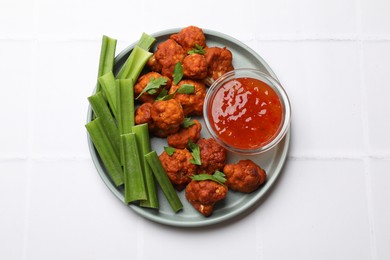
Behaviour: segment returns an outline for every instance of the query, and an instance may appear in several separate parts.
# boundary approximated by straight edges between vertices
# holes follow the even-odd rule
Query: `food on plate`
[[[192,156],[189,150],[185,149],[177,149],[170,155],[164,150],[159,157],[159,159],[169,178],[175,189],[179,191],[183,190],[186,186],[191,180],[191,176],[197,173],[197,165],[191,163]]]
[[[161,137],[166,137],[171,134],[175,133],[180,130],[180,126],[184,120],[184,113],[182,107],[179,102],[174,99],[167,100],[160,100],[153,103],[150,113],[153,127],[152,130],[155,135]]]
[[[185,192],[186,197],[193,207],[206,217],[211,215],[213,211],[215,204],[220,201],[226,197],[228,191],[227,187],[221,184],[211,180],[207,180],[201,181],[192,180],[187,186]]]
[[[169,94],[174,94],[174,98],[180,103],[183,109],[185,116],[192,115],[203,115],[203,108],[204,100],[206,93],[206,87],[204,83],[200,81],[185,79],[180,81],[177,85],[173,83],[169,91]],[[193,93],[178,93],[177,90],[184,86],[193,86],[194,90]]]
[[[152,57],[152,60],[156,60],[157,64],[151,62],[150,64],[157,68],[161,67],[161,74],[168,77],[172,78],[175,66],[178,62],[182,62],[186,54],[182,46],[172,39],[168,39],[158,45],[156,51]]]
[[[226,149],[219,145],[214,139],[210,138],[201,138],[197,143],[200,150],[201,164],[199,167],[198,172],[201,173],[213,174],[217,170],[222,170],[226,163],[227,157],[227,153]]]
[[[148,60],[147,65],[151,71],[159,72],[163,75],[173,79],[174,75],[174,70],[177,63],[181,63],[183,68],[183,76],[187,79],[203,80],[207,85],[211,85],[212,82],[225,73],[234,69],[232,52],[225,47],[207,46],[206,37],[201,28],[194,26],[189,26],[184,28],[177,33],[172,35],[166,40],[160,43],[152,57]]]
[[[156,45],[154,53],[149,52],[155,39],[149,36],[136,47],[144,53],[142,60],[137,61],[133,50],[125,64],[127,70],[119,77],[114,75],[112,69],[103,84],[102,93],[95,94],[102,100],[93,107],[96,118],[86,127],[93,135],[97,131],[103,135],[93,139],[103,139],[106,150],[107,165],[115,160],[118,173],[124,179],[117,182],[117,186],[124,184],[125,198],[133,185],[141,186],[130,180],[129,175],[136,171],[137,182],[142,181],[146,166],[150,166],[151,173],[157,181],[175,212],[183,208],[177,193],[185,189],[185,197],[194,208],[206,217],[211,215],[216,204],[227,196],[229,189],[246,193],[256,190],[266,181],[266,172],[251,160],[242,160],[237,163],[227,163],[228,151],[214,139],[201,137],[202,124],[200,120],[203,115],[204,102],[209,84],[227,72],[233,70],[232,53],[225,47],[208,46],[202,29],[195,26],[189,26]],[[260,107],[265,104],[242,102],[248,95],[246,85],[254,83],[247,79],[237,79],[238,83],[229,83],[229,89],[215,97],[209,110],[214,119],[215,126],[224,129],[218,133],[223,136],[224,131],[230,131],[227,121],[236,121],[228,116],[237,116],[236,112],[240,113],[241,105],[250,110],[254,106]],[[168,145],[160,155],[150,149],[150,132],[154,137],[165,138]],[[141,206],[150,207],[150,203],[143,204],[142,200],[150,195],[125,199],[126,203],[136,203]],[[116,147],[112,136],[120,138],[122,142]],[[111,131],[126,125],[127,131]],[[110,120],[110,129],[103,129],[107,124],[104,120]],[[249,121],[239,121],[242,126],[250,125]],[[106,116],[100,116],[95,112],[104,110]],[[132,65],[137,68],[137,73],[132,73]],[[248,137],[235,137],[241,142]],[[108,104],[103,96],[110,97]],[[231,99],[226,103],[222,103],[227,97]],[[278,123],[275,116],[271,121]],[[136,63],[132,64],[131,54]],[[237,90],[238,85],[244,90]],[[150,187],[150,182],[143,187]]]
[[[164,76],[157,72],[152,71],[140,76],[138,80],[134,86],[134,95],[138,101],[145,103],[153,103],[158,95],[160,94],[163,89],[169,89],[172,81],[168,77]]]
[[[252,161],[252,160],[247,159],[245,160],[241,160],[235,164],[227,164],[223,169],[223,171],[226,176],[227,181],[226,183],[229,189],[245,193],[249,193],[254,191],[260,187],[266,180],[266,171]]]
[[[170,36],[171,37],[169,38],[174,40],[182,46],[186,52],[187,52],[197,46],[206,47],[206,38],[201,28],[194,26],[189,26],[184,28],[177,33]]]
[[[196,53],[188,55],[184,58],[182,65],[183,67],[183,73],[186,78],[193,79],[203,79],[207,77],[208,67],[206,60],[204,55]]]
[[[195,120],[190,120],[192,121],[191,125],[187,126],[188,127],[181,126],[181,129],[176,133],[172,134],[167,137],[167,142],[169,146],[176,148],[183,149],[187,147],[189,142],[190,141],[194,143],[195,143],[199,140],[202,127],[201,123],[198,120],[194,119]]]
[[[232,61],[233,57],[231,51],[224,47],[225,48],[217,47],[208,47],[205,51],[205,55],[206,62],[208,66],[208,76],[215,80],[224,74],[234,69]]]

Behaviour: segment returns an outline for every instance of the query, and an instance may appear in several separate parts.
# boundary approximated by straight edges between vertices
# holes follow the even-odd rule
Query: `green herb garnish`
[[[177,62],[174,68],[173,76],[173,80],[174,84],[178,84],[182,78],[184,74],[182,65],[180,61],[178,62]]]
[[[217,170],[213,175],[208,174],[204,174],[192,175],[190,178],[196,181],[200,181],[209,180],[216,182],[224,186],[225,186],[226,178],[225,174],[224,173]]]
[[[189,56],[191,54],[199,54],[204,55],[206,53],[202,46],[197,44],[196,44],[194,48],[188,51]]]
[[[196,121],[191,120],[191,119],[190,117],[186,117],[183,122],[182,125],[184,128],[188,128],[196,123],[194,122]]]
[[[165,86],[167,83],[167,78],[161,77],[159,77],[155,79],[152,77],[147,85],[142,91],[136,98],[137,99],[143,94],[146,92],[152,95],[156,93],[157,93],[157,88],[158,90],[161,86]]]
[[[195,86],[191,84],[182,84],[176,91],[177,93],[184,94],[193,94],[195,91]]]
[[[192,159],[191,158],[190,163],[197,165],[201,165],[201,162],[200,149],[198,145],[194,143],[190,140],[189,139],[188,146],[191,151]]]
[[[191,94],[195,93],[195,86],[190,84],[183,84],[172,93],[168,95],[168,91],[164,89],[157,97],[156,100],[168,100],[173,98],[176,93],[185,94]]]
[[[176,151],[176,149],[172,147],[165,147],[164,145],[164,151],[170,156],[172,156]]]

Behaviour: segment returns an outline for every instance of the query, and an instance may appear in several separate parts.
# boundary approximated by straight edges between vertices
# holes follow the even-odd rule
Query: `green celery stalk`
[[[118,158],[116,155],[115,150],[110,141],[105,130],[105,126],[103,122],[105,117],[99,117],[94,120],[89,122],[85,126],[98,153],[103,162],[106,169],[109,175],[116,186],[119,186],[123,184],[123,174],[122,167]]]
[[[125,193],[124,197],[126,203],[147,199],[147,195],[143,177],[141,163],[138,151],[136,137],[134,133],[129,133],[121,135],[121,140],[124,152],[124,181]]]
[[[173,186],[168,177],[166,172],[161,163],[157,155],[156,151],[152,151],[144,156],[153,173],[163,192],[169,203],[171,207],[174,212],[177,212],[183,208],[183,206]]]
[[[116,80],[114,75],[112,71],[110,71],[98,78],[98,80],[100,84],[104,94],[108,102],[110,108],[115,118],[117,118],[117,91]]]
[[[154,43],[155,43],[156,39],[153,37],[145,33],[144,32],[136,45],[143,49],[147,51],[149,51],[149,50]]]
[[[107,104],[106,100],[104,98],[102,93],[99,92],[89,97],[88,98],[89,102],[93,110],[97,117],[102,117],[101,122],[103,125],[107,135],[114,149],[115,154],[119,159],[120,153],[120,135],[119,130]]]
[[[116,80],[117,88],[117,113],[118,117],[117,118],[120,134],[125,134],[131,132],[131,127],[134,126],[134,87],[132,79],[122,79]]]
[[[133,81],[130,79],[120,79],[116,80],[117,90],[117,120],[119,131],[119,135],[131,133],[131,129],[134,124],[134,98]],[[123,165],[124,162],[124,151],[122,146],[123,142],[122,142],[119,148],[120,154],[120,160]]]
[[[146,161],[144,155],[150,152],[151,148],[149,134],[148,124],[139,124],[141,125],[136,125],[132,127],[132,132],[135,133],[142,169],[144,177],[147,194],[147,200],[140,201],[140,206],[145,207],[154,208],[158,208],[159,206],[158,198],[157,193],[157,188],[152,171]]]
[[[118,79],[133,79],[134,83],[137,80],[145,65],[150,58],[153,54],[136,45],[129,56],[125,63],[119,72],[116,77]]]
[[[110,71],[114,71],[113,70],[115,55],[117,40],[104,35],[103,35],[102,39],[100,56],[99,63],[98,74],[98,78],[103,75]],[[96,92],[100,92],[101,88],[99,81],[97,83]]]

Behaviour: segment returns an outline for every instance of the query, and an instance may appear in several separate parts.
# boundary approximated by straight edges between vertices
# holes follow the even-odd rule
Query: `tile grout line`
[[[359,80],[360,84],[361,112],[361,116],[363,135],[363,140],[364,150],[366,155],[363,159],[364,171],[365,177],[367,208],[367,213],[369,229],[369,237],[371,260],[377,260],[377,251],[375,233],[375,227],[374,218],[373,207],[372,200],[373,202],[372,187],[372,183],[370,167],[370,162],[369,137],[369,131],[368,122],[369,118],[368,111],[368,102],[365,94],[367,90],[366,85],[366,79],[364,75],[364,49],[363,47],[365,39],[362,36],[362,22],[361,18],[362,10],[362,1],[358,0],[356,3],[356,21],[358,38],[357,43],[358,50],[359,68],[360,73]]]

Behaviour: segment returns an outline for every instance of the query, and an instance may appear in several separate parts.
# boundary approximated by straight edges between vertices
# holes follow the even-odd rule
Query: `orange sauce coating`
[[[272,88],[262,81],[252,78],[236,78],[227,82],[219,89],[208,107],[208,115],[210,119],[210,123],[218,137],[227,144],[242,149],[251,149],[259,147],[268,143],[278,134],[279,128],[282,122],[282,106],[279,97]]]

